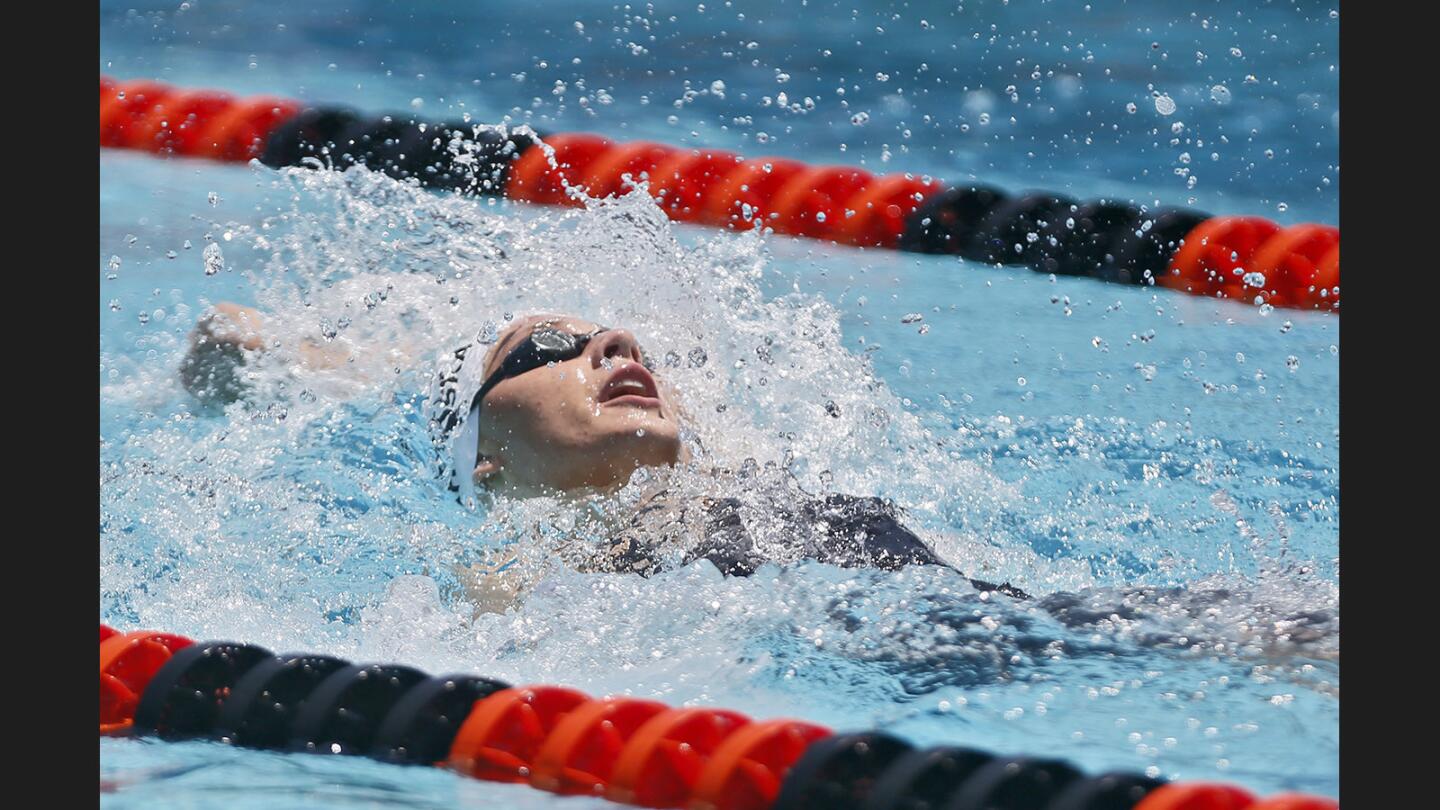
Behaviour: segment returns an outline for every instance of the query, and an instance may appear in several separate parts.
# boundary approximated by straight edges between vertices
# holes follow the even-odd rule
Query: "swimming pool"
[[[1338,794],[1338,316],[1253,307],[958,261],[673,226],[639,198],[568,212],[416,192],[380,177],[260,170],[101,151],[101,620],[455,672],[735,708],[757,717],[793,715],[840,728],[883,727],[919,743],[957,742],[1068,758],[1089,770],[1117,768],[1232,781],[1257,789]],[[1202,14],[1101,1],[1081,8],[994,2],[918,6],[773,2],[475,9],[465,4],[279,5],[239,17],[214,7],[102,3],[101,71],[116,75],[494,122],[507,115],[540,126],[989,182],[1269,216],[1281,222],[1338,222],[1338,20],[1324,4],[1254,9],[1222,2]],[[687,395],[716,454],[787,464],[808,487],[894,498],[916,528],[969,574],[1013,581],[1032,592],[1078,591],[1096,615],[1069,625],[1030,607],[978,606],[941,572],[862,573],[814,565],[729,581],[702,566],[646,579],[552,571],[517,611],[471,617],[449,568],[524,528],[555,539],[577,531],[542,502],[478,520],[439,496],[419,405],[429,367],[395,365],[382,349],[398,338],[437,345],[484,320],[538,309],[571,309],[635,327]],[[582,806],[535,791],[347,759],[286,757],[206,745],[101,740],[105,805],[214,803]],[[320,331],[365,348],[361,380],[274,378],[264,406],[201,411],[174,381],[185,333],[207,301],[261,303],[287,338]],[[1191,599],[1128,599],[1131,586],[1184,586]]]

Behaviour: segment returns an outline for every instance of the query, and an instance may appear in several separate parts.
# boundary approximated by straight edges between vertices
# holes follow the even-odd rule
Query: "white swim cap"
[[[427,395],[426,409],[433,442],[440,456],[441,475],[449,478],[449,489],[457,494],[462,503],[471,501],[475,494],[473,472],[478,462],[479,404],[475,399],[483,381],[483,358],[486,350],[485,343],[493,342],[494,326],[487,326],[470,342],[447,355]]]

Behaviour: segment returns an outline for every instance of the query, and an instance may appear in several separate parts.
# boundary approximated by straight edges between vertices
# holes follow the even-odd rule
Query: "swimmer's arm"
[[[264,332],[264,317],[257,309],[228,302],[220,302],[200,318],[191,333],[189,349],[179,368],[180,380],[185,389],[202,402],[223,404],[235,401],[245,393],[245,384],[239,369],[251,359],[263,354],[270,348],[268,339]],[[306,369],[319,370],[338,368],[348,362],[349,356],[345,351],[323,346],[307,338],[298,347],[299,360]]]

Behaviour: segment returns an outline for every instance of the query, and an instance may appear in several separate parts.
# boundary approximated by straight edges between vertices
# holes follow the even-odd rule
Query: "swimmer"
[[[657,376],[632,332],[565,315],[534,315],[513,320],[486,350],[479,338],[450,353],[427,401],[429,423],[437,448],[448,457],[449,489],[463,501],[480,496],[581,496],[618,491],[638,469],[672,467],[693,461],[680,433],[685,417],[673,388]],[[731,471],[717,466],[705,471],[719,486],[711,489],[743,497],[693,497],[659,487],[643,498],[628,525],[620,526],[608,548],[583,566],[589,569],[651,574],[671,565],[707,559],[726,575],[749,576],[763,563],[812,560],[844,567],[894,570],[909,565],[950,566],[900,521],[893,507],[880,499],[839,495],[817,496],[802,491],[784,474],[766,476],[754,470]],[[179,374],[184,387],[203,401],[231,402],[244,393],[239,367],[266,350],[262,314],[251,308],[222,303],[198,322]],[[301,346],[301,364],[311,368],[334,368],[345,360],[316,345]],[[1025,598],[1019,589],[971,579],[976,589]]]

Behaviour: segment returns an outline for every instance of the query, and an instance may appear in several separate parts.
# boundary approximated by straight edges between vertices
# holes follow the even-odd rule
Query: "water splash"
[[[1287,552],[1283,514],[1273,531],[1245,523],[1235,549],[1267,562],[1257,580],[1235,574],[1191,581],[1188,589],[1100,585],[1093,558],[1110,554],[1119,570],[1164,581],[1165,551],[1139,548],[1130,536],[1151,530],[1142,506],[1119,507],[1097,494],[1055,515],[971,448],[980,438],[1034,444],[1040,465],[1066,451],[1117,456],[1127,446],[1093,427],[1072,426],[1065,451],[1041,449],[1056,433],[985,418],[943,432],[908,409],[877,374],[870,355],[845,349],[838,310],[817,294],[766,294],[770,246],[760,233],[704,235],[689,246],[643,192],[563,210],[523,208],[470,197],[435,195],[359,168],[342,172],[297,170],[265,175],[272,215],[258,222],[210,223],[210,231],[232,234],[226,258],[252,282],[273,349],[243,370],[256,394],[217,413],[199,410],[174,381],[184,335],[147,335],[153,362],[107,362],[121,373],[102,387],[101,614],[112,623],[250,640],[277,649],[318,649],[355,658],[404,661],[435,671],[468,670],[519,681],[553,680],[600,692],[629,690],[679,702],[732,704],[760,715],[799,714],[845,726],[872,721],[916,723],[917,735],[955,736],[970,714],[904,707],[1063,683],[1139,668],[1160,674],[1135,692],[1160,702],[1202,662],[1219,677],[1260,677],[1338,694],[1337,588]],[[474,513],[447,496],[422,414],[427,381],[444,354],[479,333],[493,336],[512,318],[533,311],[569,312],[632,328],[678,391],[699,459],[804,490],[885,496],[942,556],[975,577],[1012,580],[1041,598],[1021,604],[982,595],[952,571],[856,572],[811,563],[727,580],[706,562],[651,577],[583,573],[584,559],[658,478],[685,494],[716,494],[703,467],[643,472],[617,494],[576,505],[552,499],[498,500]],[[468,570],[515,554],[525,575],[519,602],[483,605]],[[1031,539],[1078,518],[1100,524],[1095,555],[1044,553]],[[308,342],[349,358],[334,371],[307,371],[298,358]],[[188,324],[196,313],[176,304],[170,318]],[[1174,448],[1169,435],[1142,439]]]

